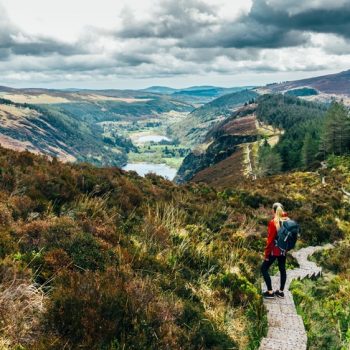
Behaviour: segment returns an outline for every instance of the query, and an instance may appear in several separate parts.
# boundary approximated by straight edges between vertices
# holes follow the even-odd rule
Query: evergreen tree
[[[302,157],[302,162],[304,166],[308,166],[314,161],[317,154],[318,153],[319,143],[317,139],[313,133],[309,132],[307,132],[305,136],[301,153]]]
[[[334,154],[339,155],[344,154],[349,152],[350,148],[350,121],[349,112],[342,102],[340,103],[333,101],[329,109],[326,114],[325,122],[323,128],[322,140],[321,145],[321,150],[328,154]]]
[[[256,173],[258,177],[261,177],[275,174],[281,171],[282,165],[282,160],[280,155],[275,149],[270,146],[266,140],[265,140],[262,146],[259,148],[257,160]]]

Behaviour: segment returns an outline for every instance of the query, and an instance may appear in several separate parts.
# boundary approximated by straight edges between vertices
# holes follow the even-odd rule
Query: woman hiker
[[[274,203],[272,207],[274,215],[274,218],[269,222],[268,227],[268,234],[267,241],[265,249],[265,258],[261,266],[261,272],[267,287],[267,291],[263,293],[263,298],[273,298],[276,296],[280,298],[284,298],[284,292],[283,292],[286,281],[286,256],[275,244],[276,235],[282,221],[288,220],[287,213],[284,212],[283,205],[280,203]],[[270,267],[277,258],[280,274],[280,288],[274,292],[272,288],[271,279],[268,271]]]

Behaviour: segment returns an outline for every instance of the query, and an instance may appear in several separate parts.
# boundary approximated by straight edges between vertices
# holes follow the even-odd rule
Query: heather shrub
[[[89,271],[82,273],[75,272],[65,273],[55,281],[55,287],[51,296],[47,312],[48,328],[54,332],[58,332],[62,338],[61,344],[67,344],[70,349],[80,348],[89,349],[98,349],[103,345],[110,343],[118,334],[121,338],[124,332],[131,326],[130,321],[130,315],[127,309],[127,295],[125,292],[123,280],[117,275],[115,271],[109,270],[108,272],[101,274],[97,272]]]
[[[0,344],[3,343],[4,349],[17,349],[31,348],[42,330],[41,326],[47,298],[41,287],[31,281],[30,275],[28,271],[22,271],[14,264],[7,261],[3,261],[0,266],[0,321],[1,327],[0,331],[1,339]]]
[[[19,323],[24,330],[31,330],[30,341],[21,339],[19,346],[40,350],[83,349],[119,350],[130,349],[256,349],[266,329],[266,315],[260,295],[260,265],[262,261],[268,221],[272,218],[271,206],[274,201],[283,201],[289,214],[302,225],[302,234],[298,244],[303,245],[344,238],[348,230],[349,205],[339,189],[345,177],[330,171],[327,175],[327,186],[322,185],[318,175],[298,172],[241,183],[220,193],[208,186],[191,183],[179,186],[154,175],[143,177],[114,168],[103,169],[84,164],[64,164],[35,156],[16,157],[16,153],[0,149],[0,258],[16,263],[16,274],[24,273],[25,286],[35,287],[39,294],[45,291],[44,308],[33,322],[31,316]],[[346,313],[338,312],[348,294],[347,289],[338,288],[336,280],[332,285],[332,291],[341,301],[322,305],[327,312],[338,310],[335,315],[340,317],[340,333],[345,340]],[[340,273],[345,279],[349,268],[343,257],[347,257],[347,244],[343,249],[320,257],[329,268]],[[0,341],[10,348],[16,343],[14,335],[0,333]],[[318,296],[326,297],[325,288],[318,288]],[[295,261],[288,259],[288,266],[295,267]],[[325,319],[332,325],[333,319],[326,315]]]
[[[80,269],[85,270],[104,270],[108,261],[108,256],[107,252],[103,250],[100,244],[94,239],[92,235],[85,233],[80,233],[64,244],[65,250],[72,259],[74,266]]]

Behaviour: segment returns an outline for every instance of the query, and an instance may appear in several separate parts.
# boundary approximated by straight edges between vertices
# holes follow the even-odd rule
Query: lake
[[[169,167],[168,165],[164,164],[160,164],[140,162],[141,163],[128,163],[124,168],[123,166],[123,170],[130,171],[130,170],[135,171],[141,176],[145,176],[146,174],[151,172],[164,177],[170,180],[173,180],[176,174],[177,170],[177,169]]]
[[[135,140],[138,143],[145,143],[153,141],[153,142],[157,143],[164,140],[169,141],[171,141],[171,139],[163,135],[158,135],[152,134],[150,135],[146,135],[137,137]]]

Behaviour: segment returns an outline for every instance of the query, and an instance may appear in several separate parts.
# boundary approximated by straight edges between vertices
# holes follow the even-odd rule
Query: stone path
[[[322,272],[322,268],[316,265],[315,263],[308,260],[308,256],[319,250],[333,248],[331,244],[321,246],[311,246],[304,248],[292,253],[293,257],[298,261],[299,268],[287,271],[287,280],[285,288],[285,298],[264,299],[264,304],[268,312],[268,332],[267,337],[262,339],[259,350],[306,350],[307,346],[307,334],[301,317],[297,313],[293,298],[289,288],[290,284],[293,279],[302,279],[306,277],[318,277]],[[273,290],[279,289],[279,271],[275,276],[271,277],[272,281]],[[262,284],[262,290],[266,290],[266,286],[264,282]]]

